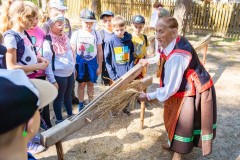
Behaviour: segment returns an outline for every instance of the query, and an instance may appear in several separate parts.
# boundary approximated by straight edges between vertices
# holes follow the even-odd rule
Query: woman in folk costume
[[[160,88],[157,88],[155,92],[147,93],[142,93],[139,97],[139,101],[149,101],[157,98],[160,102],[164,102],[164,122],[166,130],[168,134],[168,149],[174,151],[173,158],[175,160],[180,160],[182,154],[190,153],[194,146],[201,147],[203,156],[211,154],[212,150],[212,141],[215,137],[216,133],[216,97],[213,82],[210,76],[201,63],[194,49],[187,39],[178,35],[178,24],[176,19],[172,17],[166,17],[159,19],[156,25],[156,38],[161,49],[158,54],[153,58],[139,60],[143,65],[157,63],[160,58],[160,63],[158,71],[158,74],[160,78]]]

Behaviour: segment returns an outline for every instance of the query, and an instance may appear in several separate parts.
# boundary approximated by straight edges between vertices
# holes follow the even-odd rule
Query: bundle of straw
[[[107,113],[111,113],[113,117],[114,116],[117,116],[121,114],[123,109],[127,107],[130,109],[134,108],[136,102],[138,97],[142,92],[138,91],[135,89],[126,89],[128,90],[113,92],[115,93],[109,94],[107,95],[104,100],[100,101],[97,108],[96,112],[100,114],[100,116],[105,116],[110,115]]]
[[[142,92],[143,94],[143,89],[147,87],[146,86],[142,86],[141,80],[136,80],[122,88],[121,90],[113,92],[113,93],[106,95],[104,99],[99,102],[96,111],[101,117],[103,116],[105,117],[110,115],[115,117],[121,115],[123,109],[127,107],[129,111],[130,110],[134,109],[137,99]],[[149,102],[149,103],[154,105],[157,106],[158,101],[151,101],[153,102]]]

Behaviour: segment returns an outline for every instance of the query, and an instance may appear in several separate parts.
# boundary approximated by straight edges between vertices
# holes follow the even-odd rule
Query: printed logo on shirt
[[[78,49],[77,47],[78,52],[77,50],[78,55],[84,59],[89,60],[93,59],[96,55],[94,46],[95,42],[95,38],[93,37],[78,37]]]
[[[121,47],[114,47],[114,49],[115,59],[116,63],[123,64],[127,62],[129,62],[130,56],[130,48],[129,50],[128,46],[125,46]]]
[[[27,37],[25,37],[23,38],[24,42],[25,48],[24,54],[22,58],[23,61],[28,64],[33,64],[37,63],[35,61],[35,57],[36,57],[33,45]],[[32,50],[31,51],[30,53],[28,49]]]
[[[144,41],[139,38],[137,38],[136,40],[135,38],[134,50],[136,55],[138,56],[142,54],[143,52],[142,48],[145,44],[144,45]]]

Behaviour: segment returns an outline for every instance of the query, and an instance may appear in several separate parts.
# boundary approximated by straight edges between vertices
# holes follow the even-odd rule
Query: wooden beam
[[[46,147],[52,146],[66,137],[72,134],[88,124],[90,120],[91,122],[93,121],[100,116],[97,114],[95,109],[97,105],[97,101],[96,103],[94,103],[90,106],[88,106],[92,108],[92,110],[90,110],[83,115],[76,117],[75,118],[70,120],[68,119],[67,119],[53,127],[45,131],[40,134],[41,138],[41,144]],[[144,89],[151,85],[152,83],[152,77],[148,76],[141,80],[141,81],[143,88]],[[125,85],[121,84],[117,85],[122,87]],[[125,81],[129,83],[132,81],[132,80],[130,81]],[[133,77],[135,77],[134,75],[133,73]],[[104,98],[103,96],[100,100],[103,98]],[[115,90],[112,91],[116,91],[116,88]]]
[[[72,134],[88,124],[90,123],[87,120],[86,122],[86,118],[91,119],[92,121],[98,117],[94,110],[81,117],[80,118],[73,121],[71,121],[67,119],[60,123],[45,131],[40,134],[41,140],[41,144],[46,147],[49,147],[55,144],[63,139],[68,136]]]
[[[62,142],[60,141],[55,144],[57,152],[58,158],[58,160],[64,160],[64,155],[63,151]]]

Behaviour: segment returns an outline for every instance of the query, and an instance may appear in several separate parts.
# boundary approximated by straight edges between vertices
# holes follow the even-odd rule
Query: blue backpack
[[[4,37],[9,34],[14,36],[17,44],[16,54],[17,58],[17,62],[21,62],[23,65],[27,65],[26,63],[21,60],[24,54],[25,50],[24,40],[19,36],[19,34],[12,30],[10,30],[6,31],[3,35]],[[6,68],[6,60],[4,55],[2,58],[2,62],[1,60],[0,63],[1,68]],[[30,41],[32,43],[31,37],[29,35],[25,30],[24,33]],[[37,56],[36,48],[37,47],[33,46],[34,51]]]

